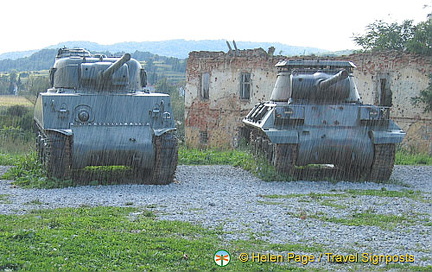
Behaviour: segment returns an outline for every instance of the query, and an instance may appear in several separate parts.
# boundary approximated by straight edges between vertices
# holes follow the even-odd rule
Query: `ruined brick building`
[[[273,55],[272,48],[267,52],[261,48],[249,50],[231,50],[227,52],[190,52],[186,71],[185,110],[185,127],[186,145],[193,147],[217,147],[224,148],[236,146],[241,136],[243,125],[241,120],[256,103],[269,100],[276,77],[277,71],[275,64],[286,57]],[[432,72],[432,57],[396,52],[381,52],[377,53],[365,53],[333,58],[340,60],[351,60],[357,67],[354,72],[360,94],[365,104],[391,106],[391,117],[408,133],[403,143],[404,147],[416,151],[427,151],[432,154],[432,114],[423,112],[423,107],[414,107],[411,102],[411,98],[419,95],[420,91],[428,87],[429,81],[429,76]]]

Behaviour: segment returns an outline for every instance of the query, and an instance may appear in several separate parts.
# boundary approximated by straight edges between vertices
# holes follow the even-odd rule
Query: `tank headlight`
[[[284,114],[289,115],[290,115],[294,114],[294,110],[291,108],[285,108]]]
[[[88,112],[85,110],[81,110],[78,114],[78,119],[82,122],[87,122],[89,120],[90,116],[89,112]]]
[[[373,108],[369,110],[369,114],[370,118],[374,118],[373,119],[378,117],[379,115],[379,111],[377,109],[373,109]]]
[[[163,118],[166,119],[171,119],[171,115],[170,112],[164,112],[163,114]]]

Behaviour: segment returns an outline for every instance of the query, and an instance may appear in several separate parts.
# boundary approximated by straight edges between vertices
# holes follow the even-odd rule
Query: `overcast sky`
[[[412,19],[416,23],[426,20],[427,14],[432,12],[432,0],[382,0],[295,0],[270,1],[250,0],[218,0],[214,1],[184,0],[124,0],[120,1],[78,0],[8,0],[2,2],[0,16],[1,29],[0,53],[36,49],[66,41],[83,40],[106,44],[129,41],[157,41],[173,39],[199,40],[208,39],[221,39],[241,41],[278,42],[290,45],[315,47],[330,50],[354,49],[355,45],[352,41],[352,35],[364,33],[366,26],[376,20],[383,20],[387,22],[401,22],[406,19]]]

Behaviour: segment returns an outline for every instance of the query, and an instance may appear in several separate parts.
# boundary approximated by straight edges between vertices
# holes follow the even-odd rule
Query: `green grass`
[[[18,164],[21,157],[25,156],[26,155],[21,155],[5,153],[0,153],[0,165],[10,166],[12,165],[16,165]]]
[[[65,208],[50,210],[36,210],[24,215],[0,215],[0,271],[169,271],[302,271],[322,271],[322,267],[314,267],[287,262],[285,258],[283,263],[263,263],[250,261],[243,263],[238,259],[240,253],[255,254],[272,254],[285,256],[288,252],[318,256],[321,253],[333,251],[318,244],[311,243],[291,244],[274,244],[258,239],[224,241],[224,233],[218,230],[211,230],[186,222],[158,220],[157,215],[145,208],[119,207],[82,207],[80,208]],[[387,216],[378,216],[374,214],[363,213],[354,215],[352,219],[340,219],[341,223],[356,225],[362,221],[368,221],[378,224],[377,220],[385,220],[380,223],[406,221],[406,218]],[[221,249],[227,250],[231,255],[231,261],[226,267],[220,268],[213,261],[214,253]],[[371,264],[353,263],[346,269],[363,270],[378,270],[381,268]],[[408,271],[427,271],[430,267],[421,267],[410,264],[401,266],[397,265],[391,267]],[[340,268],[340,264],[334,264]]]
[[[222,150],[202,149],[189,149],[185,147],[179,147],[179,164],[188,165],[230,165],[235,167],[239,167],[250,172],[257,177],[265,181],[276,181],[291,180],[291,177],[277,173],[274,167],[268,163],[266,159],[260,156],[256,157],[246,149]]]
[[[7,194],[0,194],[0,204],[9,204],[13,203],[9,200],[9,195]]]
[[[281,195],[277,194],[271,195],[261,195],[262,197],[274,199],[283,198],[292,198],[305,197],[309,197],[313,199],[320,199],[324,197],[352,197],[364,195],[386,197],[402,197],[411,198],[417,200],[421,199],[422,193],[419,191],[408,190],[398,191],[393,191],[383,188],[380,190],[375,190],[371,189],[365,190],[358,190],[350,189],[342,191],[338,191],[334,193],[319,193],[297,194],[287,194]]]
[[[416,218],[402,215],[392,215],[380,214],[369,212],[363,212],[361,213],[355,213],[349,216],[342,218],[333,217],[329,217],[324,215],[309,215],[310,218],[314,218],[319,220],[333,223],[346,225],[353,226],[377,226],[383,229],[393,229],[399,224],[412,224],[417,222]]]
[[[277,194],[271,195],[261,195],[262,197],[274,199],[283,198],[294,198],[305,197],[309,197],[313,199],[318,199],[324,197],[347,197],[349,196],[344,193],[310,193],[306,194],[287,194],[281,195]]]
[[[179,147],[179,164],[190,165],[229,165],[238,166],[246,163],[250,164],[251,160],[253,160],[253,156],[246,151],[232,150],[217,150],[207,149],[203,150],[197,149],[188,149],[184,147]]]
[[[12,139],[8,137],[8,138],[0,140],[0,165],[15,165],[16,157],[21,157],[29,153],[33,150],[35,145],[32,137],[31,140],[25,139]],[[26,137],[28,136],[23,136]]]
[[[10,180],[14,180],[14,184],[24,188],[52,188],[63,187],[64,181],[52,180],[47,178],[46,173],[41,165],[38,160],[35,152],[24,155],[19,155],[7,157],[16,166],[11,168],[4,174],[0,178]]]
[[[263,252],[263,250],[273,250],[284,251],[297,250],[316,251],[322,249],[298,245],[281,245],[262,242],[235,241],[231,244],[222,240],[220,232],[203,228],[186,222],[157,220],[151,212],[128,207],[98,207],[94,208],[66,208],[51,210],[40,210],[24,215],[0,215],[0,270],[41,271],[204,271],[215,271],[220,268],[213,261],[214,253],[220,249],[228,250],[232,256],[232,262],[222,270],[227,271],[280,271],[297,270],[293,264],[262,264],[255,262],[241,263],[236,257],[241,252]]]
[[[420,154],[418,153],[414,154],[403,150],[399,150],[396,154],[395,159],[395,165],[432,165],[432,156],[431,156],[427,154]]]
[[[408,190],[397,191],[387,190],[384,188],[380,189],[382,190],[356,190],[350,189],[345,191],[349,194],[357,196],[362,195],[376,196],[385,197],[401,197],[410,198],[416,200],[422,199],[422,194],[420,191]]]

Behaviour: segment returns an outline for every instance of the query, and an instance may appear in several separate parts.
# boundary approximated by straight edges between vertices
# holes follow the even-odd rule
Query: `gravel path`
[[[400,255],[411,254],[415,256],[414,265],[424,266],[432,264],[432,166],[395,166],[391,183],[306,181],[284,182],[264,182],[245,171],[229,166],[179,166],[176,175],[178,182],[166,186],[144,185],[88,186],[70,188],[43,190],[14,188],[9,181],[0,181],[0,201],[0,214],[23,214],[33,209],[65,207],[96,206],[134,206],[153,210],[160,219],[186,221],[199,224],[211,228],[221,227],[225,233],[223,239],[230,240],[258,238],[273,243],[290,243],[307,245],[313,247],[319,246],[327,252],[338,254],[364,253]],[[320,220],[319,217],[336,218],[343,219],[361,212],[405,217],[410,221],[392,228],[385,229],[377,226],[351,226]],[[313,193],[337,194],[350,189],[368,189],[383,190],[402,191],[406,190],[421,191],[418,197],[389,197],[365,195],[353,195],[349,197],[308,194]],[[291,197],[268,198],[267,195],[291,195],[302,194]],[[9,167],[0,166],[0,177]],[[349,269],[349,265],[337,268]],[[309,264],[319,267],[320,263]]]

